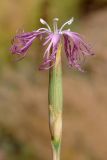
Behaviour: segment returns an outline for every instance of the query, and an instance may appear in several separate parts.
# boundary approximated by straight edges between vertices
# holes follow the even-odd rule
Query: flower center
[[[63,28],[67,25],[71,25],[74,19],[73,16],[71,19],[63,24],[59,30],[58,29],[57,23],[59,19],[58,18],[54,18],[53,21],[53,29],[54,33],[58,34],[56,33],[62,33]],[[47,30],[51,32],[52,32],[50,27],[46,21],[41,18],[40,21],[43,25],[44,25],[49,29],[43,28],[41,28],[38,30],[42,29]],[[68,30],[70,30],[69,28]]]

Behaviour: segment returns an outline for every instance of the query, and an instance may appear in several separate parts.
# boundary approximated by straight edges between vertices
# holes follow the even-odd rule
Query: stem
[[[53,156],[53,160],[60,160],[60,148],[61,144],[62,128],[62,82],[61,59],[61,43],[58,48],[58,51],[56,57],[56,64],[51,69],[50,67],[49,74],[49,92],[48,96],[49,104],[49,125],[51,136],[52,152]]]

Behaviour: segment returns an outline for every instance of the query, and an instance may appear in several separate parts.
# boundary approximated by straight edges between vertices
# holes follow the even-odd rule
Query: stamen
[[[61,32],[63,28],[67,25],[71,25],[74,20],[73,16],[69,21],[66,22],[61,26],[60,31]]]
[[[46,28],[40,28],[36,31],[42,31],[42,30],[46,31],[50,31]]]
[[[51,30],[51,29],[47,22],[41,18],[40,17],[40,22],[44,25],[46,25],[49,30],[50,32]]]
[[[53,21],[53,23],[54,33],[57,33],[58,31],[57,23],[59,19],[58,18],[54,18]]]

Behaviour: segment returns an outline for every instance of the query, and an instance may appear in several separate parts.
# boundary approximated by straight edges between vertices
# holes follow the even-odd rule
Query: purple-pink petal
[[[32,44],[35,39],[36,38],[43,32],[40,32],[36,31],[38,32],[34,31],[32,32],[24,33],[16,35],[13,39],[11,50],[12,53],[17,54],[24,54]]]
[[[93,55],[93,51],[92,53],[90,46],[85,42],[84,41],[81,36],[77,33],[75,32],[65,31],[64,33],[63,31],[64,43],[64,47],[65,51],[68,61],[69,65],[73,67],[75,67],[80,70],[82,71],[81,66],[81,57],[85,56],[86,55]]]

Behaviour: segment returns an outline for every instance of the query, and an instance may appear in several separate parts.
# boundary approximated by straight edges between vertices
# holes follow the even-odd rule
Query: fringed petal
[[[81,68],[82,58],[83,60],[85,56],[88,55],[93,55],[93,53],[90,46],[86,43],[84,41],[82,37],[77,33],[75,32],[65,31],[63,32],[64,42],[64,47],[67,58],[70,66],[74,67],[81,71],[84,71]]]
[[[18,34],[14,37],[12,41],[12,45],[11,49],[10,49],[13,54],[25,55],[27,50],[28,50],[28,49],[32,44],[35,39],[40,36],[47,31],[32,31],[34,32],[30,32],[19,34]]]

